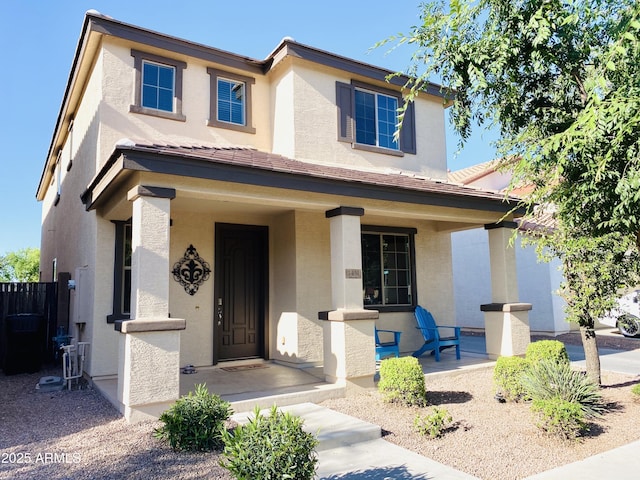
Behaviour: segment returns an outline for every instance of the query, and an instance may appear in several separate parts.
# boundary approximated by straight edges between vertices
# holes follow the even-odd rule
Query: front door
[[[214,356],[213,363],[224,360],[258,357],[265,358],[267,278],[267,227],[230,224],[216,224],[215,244],[215,261]]]

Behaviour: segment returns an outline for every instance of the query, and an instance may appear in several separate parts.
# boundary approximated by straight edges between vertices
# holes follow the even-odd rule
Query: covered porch
[[[308,402],[319,403],[327,399],[344,397],[346,393],[345,385],[326,382],[323,366],[299,368],[289,366],[273,361],[252,359],[229,362],[215,366],[196,368],[196,374],[180,374],[180,396],[195,390],[195,386],[203,383],[207,385],[210,393],[215,393],[231,403],[235,412],[251,412],[255,407],[268,408],[275,404],[285,406]],[[454,349],[444,350],[441,354],[441,362],[436,362],[433,356],[426,354],[418,359],[426,376],[433,375],[453,374],[475,368],[490,367],[494,362],[487,356],[484,336],[462,334],[461,359],[456,361]],[[94,380],[94,385],[117,409],[123,410],[117,396],[117,377]]]
[[[175,147],[127,143],[120,145],[83,197],[88,210],[96,210],[103,235],[99,239],[99,250],[106,251],[120,239],[108,236],[114,222],[130,233],[131,255],[130,280],[130,313],[108,326],[97,317],[92,333],[96,352],[91,367],[96,384],[117,380],[115,403],[130,421],[155,416],[191,388],[184,382],[203,383],[179,372],[184,365],[193,364],[201,373],[210,372],[210,391],[227,396],[251,394],[251,398],[266,398],[273,404],[274,389],[331,390],[331,394],[342,395],[351,387],[372,388],[375,373],[373,327],[404,330],[402,352],[414,351],[421,345],[412,312],[416,304],[428,305],[442,324],[454,325],[450,232],[484,225],[489,230],[493,295],[487,308],[487,332],[495,331],[491,354],[515,354],[522,345],[513,345],[513,327],[528,326],[525,313],[512,314],[517,298],[514,257],[508,250],[513,223],[500,220],[514,208],[502,195],[454,185],[403,172],[383,173],[315,165],[253,150]],[[251,369],[224,370],[231,364],[245,358],[254,363],[268,363],[253,381]],[[176,265],[186,266],[192,281],[199,268],[201,282],[177,282]],[[269,375],[281,372],[284,365],[296,367],[284,383],[267,381]],[[366,238],[377,243],[367,251],[375,260],[370,267],[363,266],[362,242]],[[303,387],[317,383],[334,385],[330,388]],[[371,283],[372,297],[367,297],[366,282]],[[111,290],[106,280],[100,293]]]

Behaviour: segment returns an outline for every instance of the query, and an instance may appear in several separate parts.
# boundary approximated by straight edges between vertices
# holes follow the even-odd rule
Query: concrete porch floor
[[[196,374],[180,374],[180,396],[195,390],[195,385],[205,383],[211,393],[215,393],[231,403],[234,412],[245,412],[252,411],[256,405],[262,408],[268,408],[275,404],[285,406],[308,402],[319,403],[327,399],[343,397],[346,393],[344,385],[325,383],[322,367],[297,368],[259,359],[251,359],[222,363],[215,366],[196,368]],[[461,343],[461,360],[455,360],[455,349],[446,349],[441,354],[441,362],[436,362],[434,357],[427,353],[419,359],[425,375],[449,374],[474,368],[491,365],[493,362],[487,358],[484,337],[463,335]],[[113,376],[94,379],[93,384],[119,411],[123,411],[117,399],[117,378]]]

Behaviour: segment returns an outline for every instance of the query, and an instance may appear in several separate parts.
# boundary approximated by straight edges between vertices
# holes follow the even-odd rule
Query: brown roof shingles
[[[518,201],[517,197],[508,197],[501,193],[433,179],[410,173],[400,172],[383,172],[361,169],[348,168],[296,160],[280,155],[245,147],[221,147],[197,145],[184,145],[137,142],[132,146],[118,148],[122,151],[127,149],[155,154],[188,157],[205,161],[299,175],[341,181],[391,187],[419,192],[426,192],[483,199],[509,203]]]

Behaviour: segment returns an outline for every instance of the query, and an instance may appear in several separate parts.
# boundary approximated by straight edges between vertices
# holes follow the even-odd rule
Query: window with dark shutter
[[[392,139],[398,120],[398,109],[404,101],[400,93],[395,91],[382,89],[357,82],[348,83],[336,82],[336,102],[338,118],[338,141],[352,143],[354,148],[401,156],[403,153],[416,154],[415,106],[412,102],[408,104],[404,113],[403,123],[400,132],[399,145]]]

